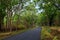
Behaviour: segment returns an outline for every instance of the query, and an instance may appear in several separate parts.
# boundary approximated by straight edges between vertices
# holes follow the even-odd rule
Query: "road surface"
[[[41,34],[40,31],[41,33],[41,28],[39,27],[40,28],[36,28],[32,30],[29,30],[21,34],[18,34],[4,39],[5,40],[41,40],[41,36],[40,38]]]

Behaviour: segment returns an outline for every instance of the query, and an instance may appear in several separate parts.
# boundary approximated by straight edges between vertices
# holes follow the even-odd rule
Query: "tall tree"
[[[8,22],[7,20],[8,24],[11,24],[11,20],[12,12],[12,7],[17,4],[18,4],[19,0],[0,0],[0,21],[1,19],[0,24],[0,31],[3,23],[3,20],[6,14],[7,14],[7,16]],[[9,21],[10,21],[10,22],[9,23]]]
[[[3,25],[3,21],[6,14],[5,8],[6,10],[6,6],[5,2],[7,1],[1,0],[0,1],[0,32],[2,29]]]
[[[45,15],[47,15],[49,22],[49,26],[52,26],[53,22],[53,18],[54,19],[56,15],[56,11],[60,9],[59,3],[60,1],[58,0],[40,0],[41,3],[38,5],[40,5],[40,9],[43,9],[45,13]]]

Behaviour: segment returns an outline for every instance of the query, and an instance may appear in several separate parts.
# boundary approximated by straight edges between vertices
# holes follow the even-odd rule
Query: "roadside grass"
[[[60,40],[60,27],[56,26],[48,27],[50,26],[42,26],[41,36],[41,40]]]
[[[26,31],[35,29],[37,27],[32,27],[34,28],[31,28],[20,30],[10,32],[6,32],[0,33],[0,40],[4,40],[2,39],[9,37],[19,34],[20,34]]]
[[[0,40],[1,40],[5,37],[6,37],[12,33],[10,32],[6,32],[2,33],[1,31],[0,36]]]

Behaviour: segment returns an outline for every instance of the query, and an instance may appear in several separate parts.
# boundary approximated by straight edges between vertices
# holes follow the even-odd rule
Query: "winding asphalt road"
[[[40,28],[36,28],[32,30],[29,30],[21,34],[18,34],[4,39],[5,40],[41,40],[41,36],[40,38],[41,34],[40,31],[41,33],[41,28],[39,27]]]

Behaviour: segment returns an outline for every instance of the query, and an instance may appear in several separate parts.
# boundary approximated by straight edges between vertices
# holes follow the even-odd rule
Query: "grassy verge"
[[[41,35],[41,39],[44,40],[60,40],[60,27],[54,26],[56,27],[52,26],[52,27],[45,26],[42,27]]]

